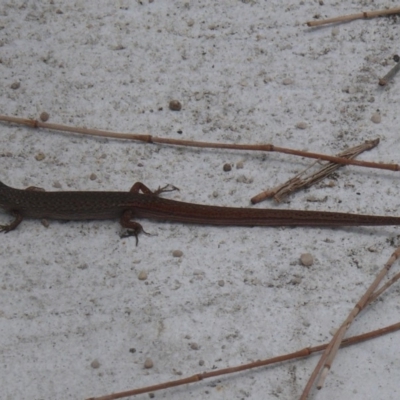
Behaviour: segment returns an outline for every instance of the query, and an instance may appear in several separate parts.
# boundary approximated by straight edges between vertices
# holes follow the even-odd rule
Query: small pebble
[[[381,115],[378,113],[374,113],[371,118],[371,121],[377,124],[381,122]]]
[[[97,175],[94,173],[92,173],[89,178],[89,179],[93,181],[97,179]]]
[[[229,163],[225,163],[223,167],[223,171],[226,172],[227,172],[231,171],[232,167]]]
[[[154,364],[153,363],[152,359],[151,358],[147,358],[144,363],[144,368],[148,369],[152,368]]]
[[[253,179],[252,177],[248,177],[244,175],[242,175],[238,177],[236,181],[239,183],[249,184],[253,183]]]
[[[15,82],[13,83],[12,83],[10,87],[11,87],[11,89],[15,90],[19,88],[20,86],[20,82]]]
[[[98,360],[96,359],[92,361],[91,364],[90,364],[93,369],[98,369],[100,366],[100,364]]]
[[[332,37],[333,36],[337,36],[340,32],[340,29],[338,27],[334,27],[331,32]]]
[[[289,283],[293,285],[298,285],[302,282],[302,278],[298,276],[296,276],[292,278]]]
[[[353,94],[357,93],[357,88],[353,86],[351,87],[349,87],[348,90],[348,94]]]
[[[307,129],[308,125],[306,122],[299,122],[296,124],[296,128],[301,129]]]
[[[304,266],[309,267],[313,265],[314,259],[313,261],[313,256],[309,253],[303,253],[305,254],[301,254],[300,259],[301,264]]]
[[[191,343],[190,344],[190,348],[193,350],[199,350],[199,345],[197,343],[193,342]]]
[[[181,103],[177,100],[171,100],[169,104],[169,105],[170,110],[176,111],[180,111],[182,107]]]
[[[40,115],[40,119],[43,123],[44,122],[48,121],[49,117],[50,117],[48,113],[46,112],[42,112]]]
[[[38,153],[35,157],[35,158],[37,161],[41,161],[45,159],[45,157],[44,153]]]
[[[236,168],[238,169],[242,169],[244,168],[244,164],[243,161],[239,161],[238,163],[237,161]]]
[[[219,280],[218,283],[219,286],[222,287],[226,284],[225,283],[224,280]]]
[[[199,360],[199,366],[203,366],[205,364],[204,360]]]
[[[148,277],[148,273],[145,271],[141,271],[138,275],[138,279],[141,280],[146,280]]]
[[[287,78],[283,80],[282,83],[284,85],[290,85],[294,83],[294,81],[292,80],[293,79]]]
[[[131,348],[130,347],[129,352],[133,354],[134,353],[136,353],[136,348]]]
[[[150,394],[149,392],[149,398],[152,398],[150,399],[155,398],[155,393],[151,392]]]
[[[179,376],[183,375],[183,372],[181,371],[179,371],[175,369],[173,369],[174,374]]]
[[[326,202],[327,200],[327,196],[323,197],[324,198],[319,198],[315,196],[308,196],[306,199],[306,201],[311,202]]]
[[[50,225],[48,220],[46,219],[41,219],[41,223],[44,227],[48,228],[49,226]]]
[[[180,250],[175,250],[172,252],[172,256],[178,258],[182,257],[183,256],[183,252]]]

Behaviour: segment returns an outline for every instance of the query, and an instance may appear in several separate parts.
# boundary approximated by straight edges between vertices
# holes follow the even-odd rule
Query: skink
[[[16,228],[24,218],[41,218],[65,220],[94,220],[120,218],[120,222],[123,227],[128,229],[129,234],[137,237],[139,233],[144,231],[141,225],[132,219],[145,217],[158,220],[197,224],[235,226],[326,226],[330,227],[347,226],[361,226],[400,225],[400,217],[390,216],[379,216],[332,212],[292,210],[262,209],[223,207],[182,202],[163,198],[157,195],[171,189],[162,188],[153,192],[140,182],[135,183],[129,192],[107,191],[52,191],[48,192],[38,188],[32,187],[22,190],[9,187],[0,182],[0,207],[12,214],[16,218],[8,225],[0,225],[0,231],[8,232]]]

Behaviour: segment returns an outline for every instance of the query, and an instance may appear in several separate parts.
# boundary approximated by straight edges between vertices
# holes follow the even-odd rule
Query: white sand
[[[51,223],[47,229],[38,221],[28,220],[0,240],[0,399],[83,399],[184,377],[200,372],[266,358],[328,341],[398,244],[398,227],[340,229],[226,228],[140,221],[153,236],[141,236],[138,248],[132,239],[120,240],[118,221]],[[0,113],[36,119],[43,110],[50,114],[49,122],[126,132],[150,133],[155,136],[232,143],[264,143],[332,154],[369,139],[381,137],[380,145],[359,159],[399,163],[399,76],[384,89],[376,81],[391,68],[399,39],[398,19],[382,18],[310,30],[303,23],[318,14],[328,17],[362,11],[357,0],[321,5],[316,1],[126,1],[15,1],[0,1]],[[307,160],[283,155],[167,147],[41,131],[1,123],[1,181],[15,187],[40,186],[50,190],[128,190],[138,180],[153,188],[169,183],[180,187],[180,192],[165,195],[173,199],[214,205],[245,207],[255,193],[283,182],[311,163]],[[397,333],[340,351],[323,390],[313,394],[312,399],[399,399],[399,333]],[[265,203],[258,206],[392,215],[399,214],[399,173],[346,166],[324,183],[291,197],[288,204]],[[318,358],[312,358],[155,393],[156,399],[298,399]],[[357,334],[398,322],[398,288],[393,288],[359,317],[348,333]],[[309,269],[298,264],[301,253],[311,252],[316,262]],[[169,111],[169,100],[177,99],[184,105],[180,112]],[[362,2],[365,8],[384,8],[388,1]],[[382,120],[379,125],[370,121],[378,109]],[[146,358],[153,359],[153,369],[143,369]],[[231,172],[222,172],[225,162],[234,165]],[[140,271],[147,271],[147,280],[138,280]],[[174,249],[184,252],[180,259],[172,255]],[[301,121],[307,124],[306,130],[295,128]],[[1,214],[2,223],[10,220],[9,215]],[[90,365],[97,360],[99,369]]]

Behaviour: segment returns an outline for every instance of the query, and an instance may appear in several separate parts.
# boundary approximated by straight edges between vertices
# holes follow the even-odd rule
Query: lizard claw
[[[149,236],[153,236],[153,235],[143,230],[143,229],[140,225],[140,228],[136,229],[126,229],[125,231],[121,232],[120,237],[121,239],[126,238],[133,236],[135,237],[136,242],[136,246],[138,246],[139,238],[138,240],[139,233],[142,233]]]
[[[0,225],[0,232],[4,232],[5,234],[9,232],[10,230],[10,226],[8,225]]]
[[[159,187],[153,194],[157,196],[162,193],[174,191],[179,191],[179,187],[178,189],[176,186],[169,184],[168,184],[163,187]]]

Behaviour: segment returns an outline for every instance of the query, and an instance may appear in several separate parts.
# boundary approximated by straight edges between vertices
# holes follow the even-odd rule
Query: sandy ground
[[[132,239],[120,239],[118,221],[50,222],[48,229],[38,221],[28,220],[0,240],[0,383],[2,399],[83,399],[180,378],[202,372],[266,358],[328,341],[399,243],[397,227],[337,229],[213,227],[141,221],[151,236],[141,235],[138,248]],[[369,139],[381,138],[380,145],[359,159],[399,163],[399,77],[382,89],[376,81],[393,66],[392,55],[398,52],[399,20],[392,17],[359,21],[316,29],[307,28],[303,23],[317,16],[328,17],[396,5],[389,1],[361,1],[324,2],[312,1],[105,1],[0,1],[0,113],[34,119],[44,111],[50,115],[49,122],[173,138],[232,143],[271,143],[280,146],[334,154]],[[49,132],[1,124],[0,147],[1,181],[13,187],[41,186],[47,190],[127,190],[138,180],[153,188],[169,183],[178,186],[181,191],[165,195],[171,199],[223,206],[249,207],[249,199],[262,190],[281,183],[310,164],[309,160],[276,154],[170,147]],[[312,394],[312,399],[399,399],[399,333],[346,349],[338,355],[323,390]],[[396,172],[347,167],[319,185],[295,195],[283,204],[264,203],[257,206],[392,215],[399,214],[400,196]],[[311,358],[154,393],[157,399],[298,399],[318,357]],[[348,334],[357,334],[398,322],[399,289],[394,287],[358,318]],[[298,263],[301,253],[312,253],[315,264],[307,268]],[[170,99],[180,100],[183,108],[178,112],[168,109]],[[148,357],[154,364],[149,370],[143,367]],[[223,164],[232,164],[232,170],[224,173]],[[11,218],[2,212],[2,224]],[[370,121],[379,114],[381,123]]]

